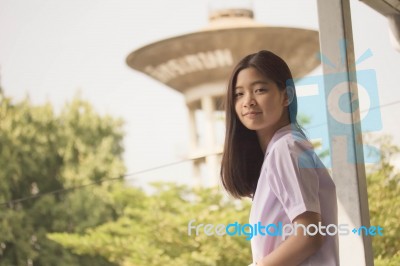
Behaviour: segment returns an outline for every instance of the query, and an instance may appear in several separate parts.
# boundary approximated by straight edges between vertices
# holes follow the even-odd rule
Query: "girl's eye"
[[[242,96],[244,94],[241,92],[237,92],[234,94],[235,98]]]
[[[255,90],[257,91],[255,92],[264,92],[268,90],[264,88],[260,88]]]

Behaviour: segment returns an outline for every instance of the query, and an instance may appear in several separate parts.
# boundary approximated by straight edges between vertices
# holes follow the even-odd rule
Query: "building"
[[[147,45],[132,52],[127,58],[127,64],[134,69],[146,74],[183,94],[185,98],[190,118],[190,136],[191,142],[188,157],[193,159],[194,176],[198,179],[199,184],[208,184],[215,185],[218,179],[220,156],[222,150],[224,137],[224,125],[223,96],[225,92],[227,79],[233,66],[245,55],[262,50],[269,50],[279,55],[288,63],[294,77],[302,77],[318,66],[320,62],[317,53],[319,49],[319,37],[317,31],[303,29],[282,27],[270,27],[256,22],[250,1],[222,1],[214,1],[210,3],[209,24],[199,31],[163,40]]]

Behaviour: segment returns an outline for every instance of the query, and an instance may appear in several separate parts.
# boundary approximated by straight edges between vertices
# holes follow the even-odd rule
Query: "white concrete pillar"
[[[370,226],[365,170],[362,147],[361,128],[357,122],[360,116],[357,106],[353,106],[354,101],[349,100],[348,112],[342,112],[338,103],[333,105],[327,104],[328,120],[328,128],[331,146],[332,174],[336,185],[339,204],[339,223],[349,224],[350,236],[339,236],[340,254],[341,265],[373,265],[373,256],[371,240],[370,236],[362,236],[354,235],[350,230],[363,226]],[[351,19],[349,0],[317,0],[320,34],[321,53],[336,65],[336,69],[323,64],[323,68],[326,100],[328,104],[329,94],[337,92],[351,93],[358,98],[358,92],[356,82],[348,82],[355,81],[355,66]],[[345,77],[347,72],[347,80],[339,82],[332,91],[332,81],[337,75],[343,77],[343,72]],[[341,117],[342,122],[338,123],[334,117]],[[348,47],[339,45],[345,41]],[[360,141],[357,146],[355,140]]]
[[[192,103],[192,105],[188,105],[189,125],[189,131],[190,137],[189,135],[190,147],[190,151],[192,152],[198,149],[198,141],[196,124],[195,111],[195,107]]]
[[[205,159],[207,168],[207,175],[206,177],[208,185],[215,185],[216,183],[218,171],[218,165],[217,156],[213,155],[216,149],[216,139],[215,116],[215,100],[212,96],[208,95],[201,98],[201,106],[204,113],[205,122],[204,135],[205,133],[204,150],[206,157]]]
[[[196,106],[193,102],[192,104],[187,104],[189,120],[189,142],[190,140],[189,148],[190,158],[193,158],[197,156],[199,150],[198,133],[196,123],[196,119],[195,114],[196,110]],[[193,160],[192,163],[193,172],[193,176],[195,180],[195,186],[200,187],[202,182],[201,178],[201,168],[200,170],[201,163],[197,160]]]
[[[204,130],[205,136],[205,148],[208,150],[212,150],[213,146],[214,144],[215,146],[215,117],[214,119],[215,105],[214,100],[212,96],[207,95],[207,96],[202,97],[201,102],[202,109],[204,113],[205,123],[205,132]]]

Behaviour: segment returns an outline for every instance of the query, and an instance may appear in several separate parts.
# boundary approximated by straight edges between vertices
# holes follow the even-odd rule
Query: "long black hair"
[[[229,194],[231,194],[234,198],[249,197],[253,196],[256,188],[264,157],[255,131],[247,129],[241,122],[238,117],[235,110],[235,99],[234,94],[238,73],[242,70],[246,68],[252,67],[258,70],[262,75],[275,82],[280,90],[286,90],[287,87],[293,87],[293,98],[288,107],[290,123],[294,126],[305,136],[303,131],[297,121],[297,99],[292,75],[288,66],[284,60],[270,51],[263,50],[256,53],[248,55],[239,61],[233,70],[228,83],[227,92],[225,96],[226,128],[225,140],[222,158],[221,170],[220,172],[222,184]]]

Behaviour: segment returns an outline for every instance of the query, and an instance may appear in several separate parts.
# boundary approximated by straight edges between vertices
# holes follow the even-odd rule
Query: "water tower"
[[[126,59],[127,63],[131,68],[144,73],[176,90],[184,95],[189,114],[191,145],[189,151],[188,158],[194,158],[193,163],[194,175],[202,185],[217,185],[220,166],[220,155],[223,145],[224,123],[223,118],[222,101],[230,71],[239,59],[246,55],[263,49],[272,51],[284,59],[288,64],[294,77],[301,77],[310,72],[320,64],[316,54],[319,50],[319,37],[317,31],[296,28],[280,27],[272,27],[258,23],[254,19],[254,15],[251,1],[234,1],[211,1],[209,8],[209,24],[198,31],[155,42],[133,51]]]

